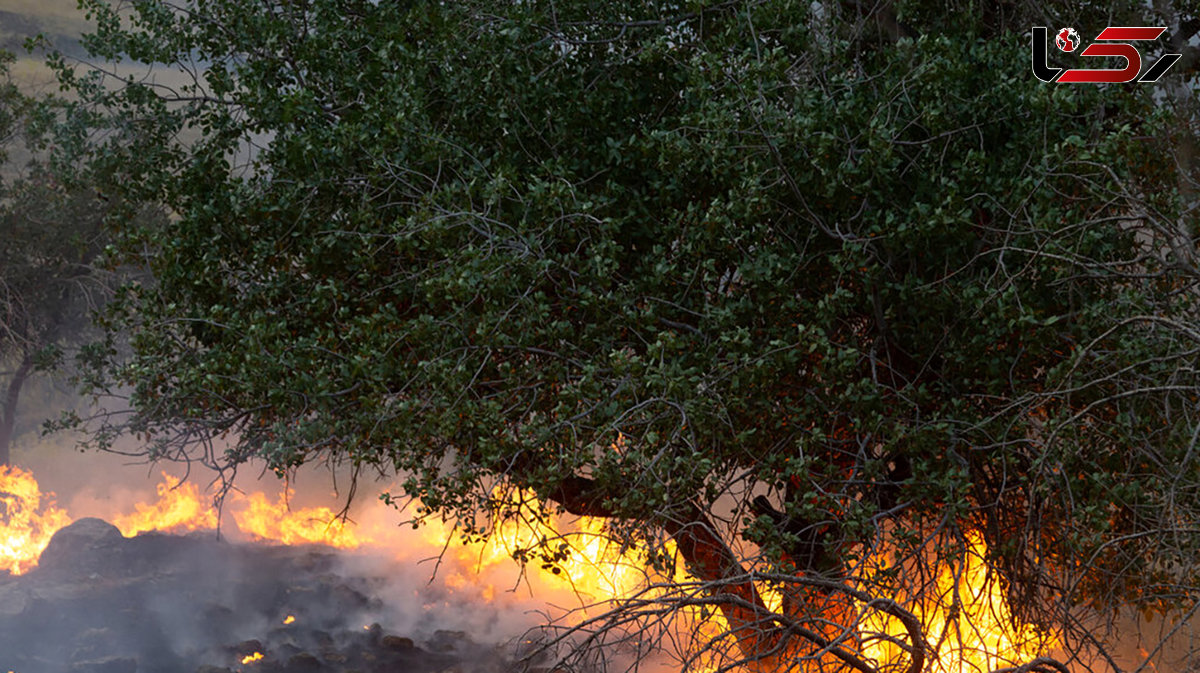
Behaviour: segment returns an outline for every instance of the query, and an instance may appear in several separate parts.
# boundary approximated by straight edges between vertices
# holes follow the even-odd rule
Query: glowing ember
[[[71,523],[71,519],[65,511],[55,506],[52,493],[42,494],[32,474],[19,468],[0,465],[0,569],[15,574],[22,574],[36,565],[39,556],[56,530]]]
[[[338,518],[332,510],[322,507],[291,510],[288,505],[288,496],[281,495],[276,503],[271,503],[263,493],[254,493],[237,503],[241,509],[234,511],[233,516],[240,530],[259,539],[279,542],[287,545],[307,543],[315,543],[349,549],[357,548],[363,543],[345,521]]]
[[[163,472],[163,482],[157,485],[158,501],[151,505],[137,503],[133,514],[115,517],[112,522],[125,536],[130,537],[146,531],[182,532],[215,528],[217,524],[216,514],[210,503],[202,502],[198,487],[192,483],[180,483],[179,479]]]
[[[241,660],[241,664],[250,664],[258,661],[263,659],[264,655],[259,652],[254,652],[253,654],[245,656]]]
[[[293,615],[289,615],[284,618],[284,619],[282,623],[286,625],[290,625],[296,621],[295,617]]]

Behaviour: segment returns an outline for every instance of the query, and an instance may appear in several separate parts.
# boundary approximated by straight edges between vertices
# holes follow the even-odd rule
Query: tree
[[[92,189],[63,182],[52,167],[35,161],[22,165],[0,153],[0,299],[0,465],[7,464],[16,427],[22,391],[38,371],[47,371],[59,363],[66,347],[81,341],[91,313],[104,300],[109,275],[94,265],[105,241],[102,225],[106,205]],[[21,93],[7,77],[11,54],[0,53],[0,76],[6,79],[0,90],[0,141],[5,149],[15,148],[19,156],[27,150],[22,145],[22,128],[29,123],[35,101]]]
[[[939,568],[957,567],[977,537],[1021,620],[1063,630],[1071,652],[1105,647],[1087,620],[1123,606],[1170,609],[1193,605],[1197,473],[1192,281],[1171,251],[1189,198],[1167,153],[1172,116],[1147,87],[1045,86],[1027,73],[1029,24],[1049,19],[1006,2],[947,13],[940,3],[374,3],[363,0],[137,2],[126,16],[101,0],[86,1],[99,30],[85,42],[96,57],[178,65],[185,81],[168,86],[116,71],[60,72],[80,97],[81,125],[108,132],[83,148],[123,203],[164,205],[175,215],[167,226],[125,231],[128,250],[152,252],[153,283],[129,288],[112,308],[112,326],[129,331],[134,354],[97,363],[96,385],[132,388],[134,418],[98,430],[101,447],[120,429],[150,437],[150,457],[186,457],[199,444],[207,461],[231,467],[258,458],[280,472],[320,459],[401,475],[422,516],[455,516],[465,536],[485,535],[498,520],[563,512],[608,518],[613,536],[642,545],[650,565],[670,564],[669,539],[700,584],[674,587],[653,604],[719,608],[730,630],[708,644],[766,668],[830,660],[860,670],[918,670],[937,653],[914,616],[922,600],[957,600],[931,588]],[[908,629],[901,662],[877,663],[856,643],[870,611],[889,612]],[[1119,25],[1144,25],[1138,4],[1074,6]],[[760,594],[769,587],[783,598],[770,610]],[[218,435],[234,441],[224,454],[210,448]],[[890,570],[871,569],[886,550]]]

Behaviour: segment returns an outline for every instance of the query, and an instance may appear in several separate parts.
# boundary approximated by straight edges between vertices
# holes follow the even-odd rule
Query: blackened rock
[[[410,650],[414,648],[414,642],[409,638],[389,635],[384,637],[380,640],[380,644],[383,648],[397,651]]]
[[[289,642],[286,642],[275,646],[274,650],[277,652],[277,656],[281,658],[289,658],[297,654],[302,653],[302,649],[294,644]]]
[[[362,635],[363,640],[367,646],[373,647],[378,645],[382,636],[382,626],[378,623],[373,623],[367,627]]]
[[[59,569],[74,569],[82,572],[93,568],[95,557],[111,555],[125,539],[120,530],[111,524],[101,519],[88,517],[78,520],[55,533],[39,558],[39,568],[52,570]]]
[[[263,652],[263,646],[260,640],[252,639],[239,643],[231,648],[231,651],[238,656],[243,657]]]
[[[331,592],[331,597],[333,604],[334,610],[340,614],[365,609],[371,605],[371,601],[368,596],[354,588],[346,584],[342,583],[334,586]]]
[[[234,673],[229,667],[220,667],[208,665],[202,665],[196,669],[195,673]]]
[[[447,652],[456,650],[465,645],[470,644],[470,641],[465,632],[460,631],[438,630],[433,635],[427,642],[429,649],[436,652]]]
[[[285,673],[317,673],[323,670],[324,667],[320,660],[310,654],[302,652],[291,657],[288,661],[284,668]]]
[[[73,663],[68,670],[71,673],[137,673],[138,663],[136,659],[119,657],[111,657],[107,658]]]
[[[312,630],[309,635],[314,642],[322,649],[327,649],[335,647],[335,641],[333,636],[329,632],[321,630]]]

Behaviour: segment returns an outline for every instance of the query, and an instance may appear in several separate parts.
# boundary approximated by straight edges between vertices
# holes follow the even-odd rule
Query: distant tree
[[[7,464],[18,417],[22,391],[38,371],[46,371],[58,365],[68,346],[82,342],[91,311],[97,308],[111,288],[105,281],[110,275],[94,266],[106,240],[102,224],[106,205],[93,189],[64,185],[49,166],[31,161],[21,162],[0,153],[0,464]],[[29,155],[21,136],[36,103],[6,78],[0,89],[0,149],[17,149],[16,155]],[[12,56],[0,52],[0,77],[6,77]]]
[[[1191,134],[1150,86],[1046,86],[1029,73],[1028,25],[1078,13],[1114,25],[1146,25],[1141,4],[901,3],[719,2],[370,2],[363,0],[140,2],[127,7],[85,0],[100,28],[85,42],[96,57],[178,65],[183,82],[61,68],[84,125],[105,133],[84,149],[124,202],[166,205],[174,216],[165,227],[126,229],[128,251],[150,256],[154,282],[128,289],[113,306],[110,320],[132,338],[133,355],[99,362],[92,389],[132,389],[133,418],[98,430],[101,447],[120,429],[149,437],[149,457],[185,457],[197,445],[211,463],[234,467],[254,458],[281,472],[321,459],[401,475],[422,516],[453,516],[466,536],[485,535],[505,517],[570,513],[608,518],[613,536],[647,550],[648,565],[669,563],[669,539],[698,581],[615,611],[616,622],[690,605],[721,611],[730,630],[704,644],[770,670],[830,661],[861,671],[922,669],[943,643],[913,619],[923,601],[958,602],[933,583],[978,538],[1020,619],[1064,631],[1069,652],[1105,650],[1086,620],[1121,606],[1165,610],[1195,606],[1199,541],[1189,523],[1200,517],[1194,277],[1184,264],[1193,246],[1186,172],[1168,158],[1173,133]],[[864,614],[888,611],[905,626],[900,662],[873,662],[856,643],[871,637]],[[1180,67],[1172,84],[1194,82],[1194,69]],[[770,586],[783,598],[770,609],[760,594]],[[1021,670],[1064,670],[1051,660]],[[553,546],[530,552],[553,564]]]

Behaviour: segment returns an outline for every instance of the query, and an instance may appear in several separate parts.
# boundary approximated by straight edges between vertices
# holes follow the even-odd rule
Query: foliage
[[[97,361],[96,385],[132,388],[134,420],[98,431],[101,446],[119,429],[148,435],[151,457],[179,457],[198,440],[221,465],[261,459],[278,471],[325,459],[404,476],[404,495],[419,498],[425,515],[456,515],[467,535],[484,534],[510,501],[497,486],[523,487],[566,511],[611,517],[615,533],[655,547],[666,532],[701,579],[730,583],[739,569],[783,571],[785,577],[854,577],[873,592],[912,602],[927,589],[927,570],[961,556],[968,531],[981,533],[1023,619],[1071,624],[1080,605],[1154,604],[1171,587],[1192,586],[1196,540],[1181,527],[1197,515],[1191,282],[1166,253],[1187,197],[1163,148],[1171,113],[1147,87],[1045,86],[1028,74],[1028,22],[1044,18],[989,3],[951,18],[931,2],[862,9],[855,2],[440,3],[345,0],[138,2],[127,15],[101,0],[84,1],[99,30],[85,42],[96,57],[187,66],[183,84],[157,85],[139,76],[59,68],[79,99],[60,149],[90,152],[91,169],[124,204],[164,204],[174,215],[166,226],[124,228],[124,249],[150,259],[154,283],[126,288],[109,317],[114,329],[131,331],[133,357]],[[862,560],[875,548],[893,550],[899,571],[862,578]],[[1133,2],[1097,14],[1139,20]],[[213,455],[208,439],[229,436],[230,449]]]

